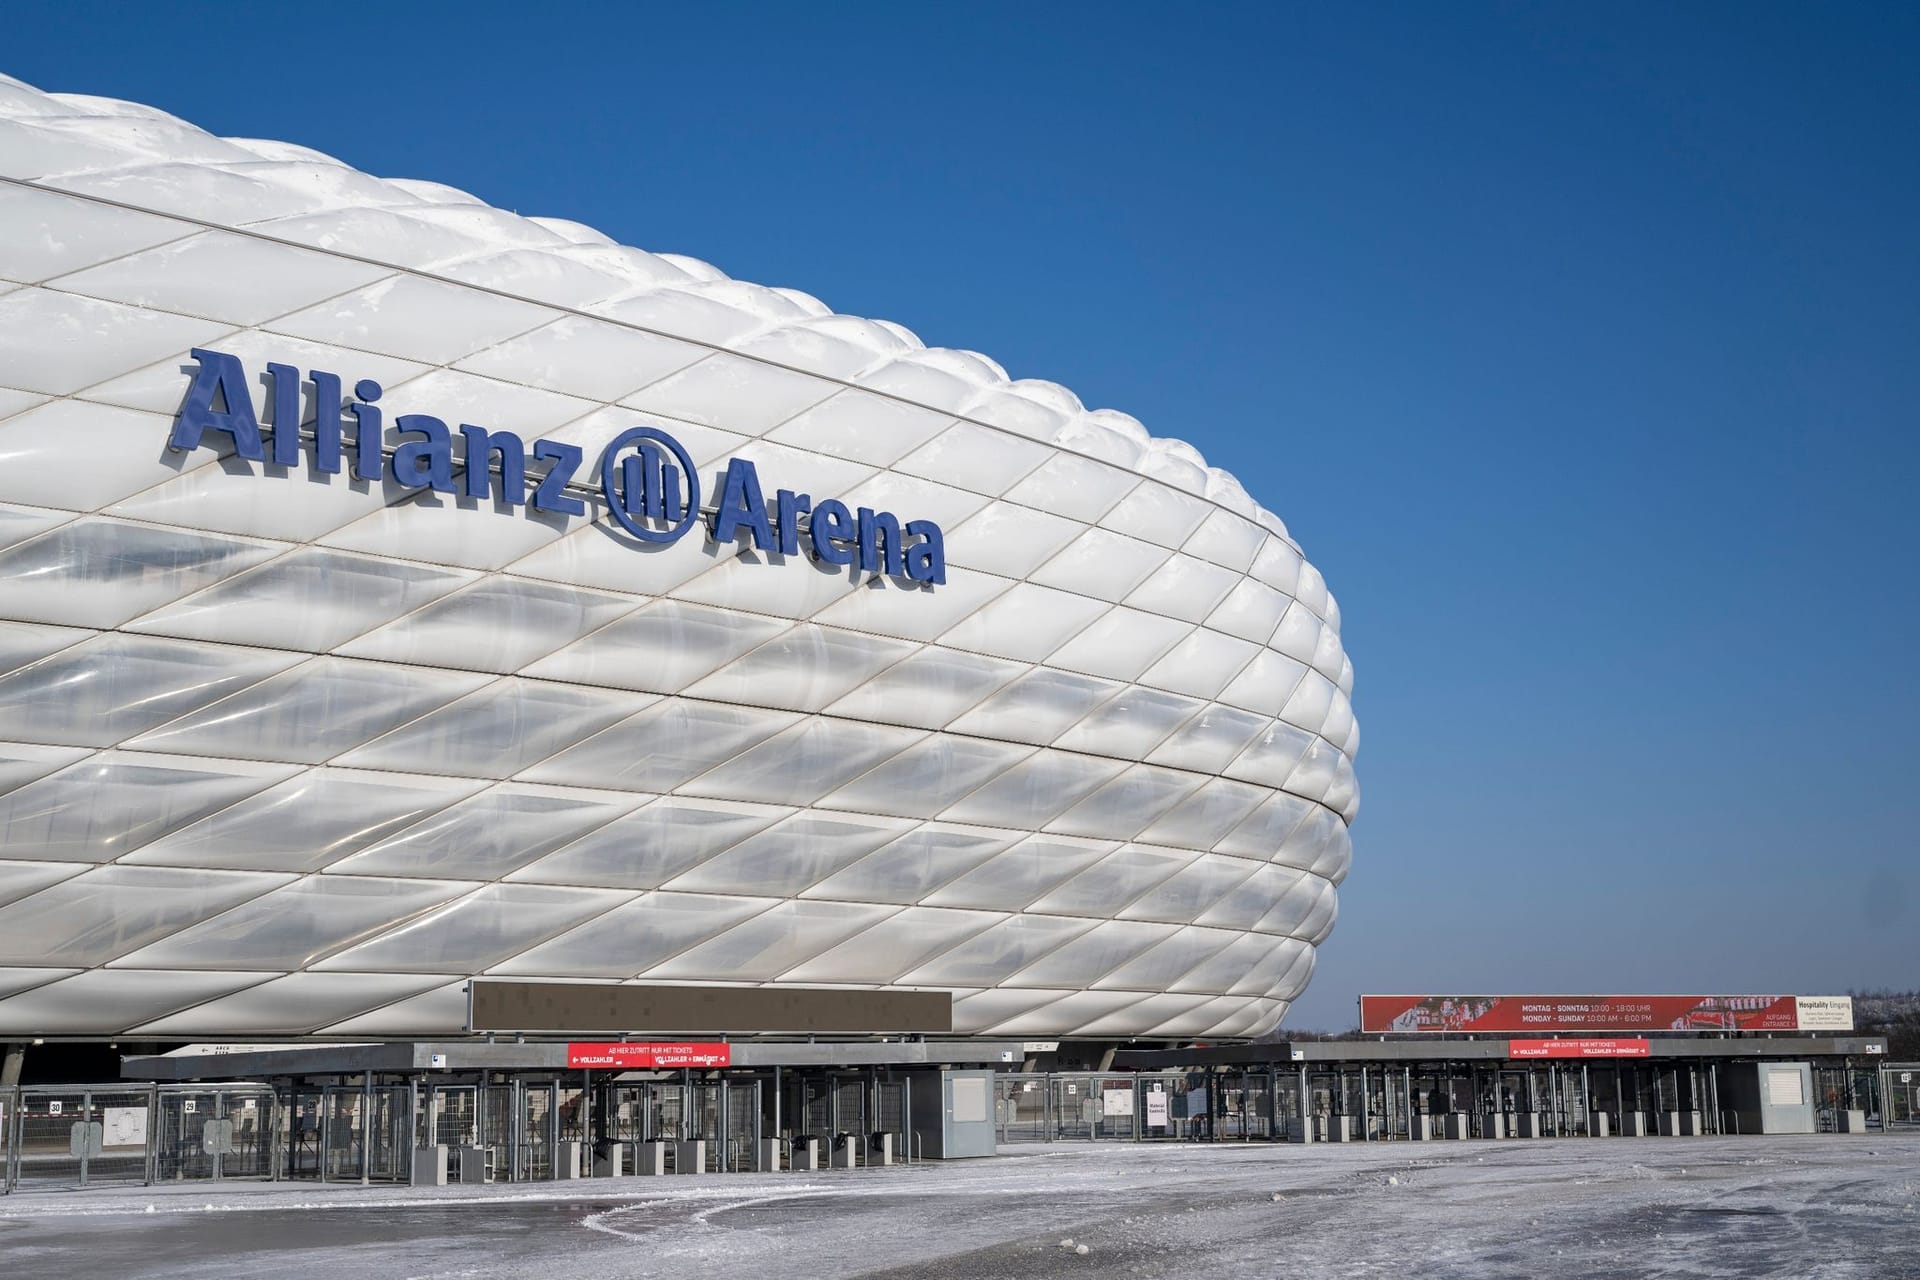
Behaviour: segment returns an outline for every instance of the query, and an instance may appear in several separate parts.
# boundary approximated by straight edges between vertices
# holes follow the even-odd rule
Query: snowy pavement
[[[996,1159],[857,1171],[429,1189],[242,1183],[18,1194],[0,1199],[0,1275],[207,1276],[502,1277],[535,1274],[740,1280],[749,1276],[996,1277],[1535,1277],[1920,1277],[1920,1132],[1855,1136],[1476,1142],[1347,1146],[1065,1146],[1008,1148]]]

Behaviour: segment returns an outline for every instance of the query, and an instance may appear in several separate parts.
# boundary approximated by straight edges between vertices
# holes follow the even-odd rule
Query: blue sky
[[[735,276],[809,291],[840,311],[899,320],[932,344],[969,347],[1194,443],[1287,520],[1342,602],[1364,738],[1355,865],[1316,979],[1288,1025],[1346,1026],[1360,990],[1829,990],[1920,983],[1916,480],[1920,475],[1920,8],[1889,4],[1098,6],[256,6],[14,2],[0,69],[41,87],[150,102],[217,133],[297,140],[377,174],[441,180],[518,211],[580,219],[630,244],[704,257]]]

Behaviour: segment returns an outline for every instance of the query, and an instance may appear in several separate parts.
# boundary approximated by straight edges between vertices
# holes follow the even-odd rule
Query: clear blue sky
[[[1920,521],[1920,8],[1897,4],[1066,6],[293,6],[44,4],[13,0],[0,68],[41,87],[151,102],[215,132],[296,140],[380,175],[438,179],[525,213],[575,218],[639,247],[698,255],[738,277],[808,290],[840,311],[899,320],[935,344],[969,347],[1194,443],[1288,521],[1341,600],[1358,677],[1363,807],[1339,925],[1289,1026],[1345,1026],[1359,990],[1482,989],[1820,992],[1920,982],[1918,536]]]

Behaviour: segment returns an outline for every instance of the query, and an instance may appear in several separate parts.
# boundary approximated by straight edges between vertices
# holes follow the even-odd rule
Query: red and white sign
[[[731,1047],[728,1043],[661,1042],[570,1042],[567,1047],[568,1068],[604,1070],[691,1069],[726,1067],[731,1064]]]
[[[1845,1031],[1853,1028],[1852,1004],[1849,997],[1803,997],[1772,995],[1583,996],[1483,995],[1361,996],[1361,1030],[1366,1033],[1495,1034],[1540,1035],[1554,1033],[1588,1034],[1725,1031]]]
[[[1650,1056],[1651,1042],[1644,1038],[1571,1038],[1567,1039],[1517,1039],[1509,1041],[1508,1058],[1513,1059],[1606,1058],[1640,1058]]]

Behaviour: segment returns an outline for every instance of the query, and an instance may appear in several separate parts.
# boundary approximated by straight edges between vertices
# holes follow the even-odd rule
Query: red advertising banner
[[[1803,997],[1772,995],[1589,996],[1483,995],[1361,996],[1361,1030],[1366,1033],[1502,1034],[1691,1032],[1712,1031],[1845,1031],[1853,1029],[1852,1001],[1846,997]]]
[[[1649,1057],[1651,1052],[1651,1042],[1644,1038],[1570,1038],[1566,1039],[1514,1039],[1509,1041],[1508,1058],[1513,1059],[1605,1058]]]
[[[725,1043],[584,1042],[568,1043],[568,1067],[574,1069],[616,1070],[702,1068],[727,1067],[731,1062],[731,1046]]]

